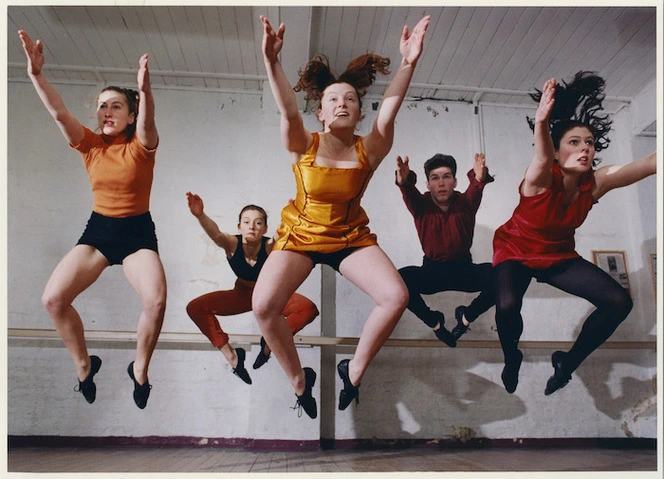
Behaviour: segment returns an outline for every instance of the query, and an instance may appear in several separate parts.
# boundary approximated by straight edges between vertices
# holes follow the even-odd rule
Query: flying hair
[[[605,81],[593,72],[587,71],[578,71],[570,83],[563,81],[557,84],[554,96],[554,104],[549,120],[549,129],[551,133],[555,148],[559,148],[560,140],[566,131],[575,126],[585,126],[592,132],[595,144],[595,150],[599,152],[608,147],[610,140],[607,135],[611,129],[612,121],[608,114],[603,113],[603,108]],[[542,95],[541,89],[529,95],[538,104]],[[534,131],[535,118],[527,117],[528,126]]]
[[[298,70],[299,80],[293,90],[297,92],[305,91],[305,100],[320,101],[323,92],[327,86],[336,83],[347,83],[354,87],[360,99],[365,95],[367,90],[374,83],[377,72],[386,75],[390,73],[389,69],[390,59],[371,53],[367,53],[356,58],[350,62],[343,73],[337,77],[330,69],[328,57],[321,54],[314,56],[304,67]]]

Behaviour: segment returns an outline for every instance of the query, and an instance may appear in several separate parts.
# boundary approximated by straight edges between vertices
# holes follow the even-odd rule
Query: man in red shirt
[[[408,158],[397,157],[396,183],[401,190],[405,204],[413,217],[424,254],[422,266],[407,266],[399,270],[407,286],[410,296],[408,309],[435,331],[436,337],[451,347],[455,347],[458,339],[468,330],[469,324],[495,304],[491,278],[492,270],[491,263],[473,264],[470,250],[473,239],[476,214],[482,198],[484,186],[494,180],[486,167],[484,154],[479,153],[475,155],[474,167],[467,173],[470,183],[464,194],[455,190],[457,184],[456,173],[457,167],[455,159],[449,155],[437,154],[425,162],[424,167],[427,178],[427,192],[422,195],[416,187],[416,174],[409,169]],[[481,293],[467,306],[459,306],[454,310],[457,324],[451,332],[444,327],[445,316],[442,312],[429,309],[421,294],[431,294],[449,290]]]

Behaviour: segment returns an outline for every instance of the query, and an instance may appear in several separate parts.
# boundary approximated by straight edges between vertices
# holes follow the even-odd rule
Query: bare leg
[[[313,263],[309,257],[295,252],[278,250],[271,252],[262,269],[254,289],[252,300],[252,308],[263,336],[288,377],[297,395],[303,394],[305,386],[304,373],[295,346],[291,330],[281,314],[288,300],[309,274],[313,267]]]
[[[137,342],[136,359],[134,363],[134,373],[136,381],[140,384],[144,384],[148,379],[148,367],[162,327],[166,302],[166,278],[160,258],[156,252],[146,249],[142,249],[128,256],[123,262],[123,270],[129,282],[137,293],[141,301],[143,310],[139,318],[137,329]]]
[[[404,282],[389,258],[377,245],[358,250],[343,260],[340,266],[341,274],[371,297],[376,304],[365,323],[354,355],[349,364],[349,377],[353,385],[358,386],[367,367],[392,332],[408,303],[408,291]]]
[[[62,259],[53,272],[45,288],[42,298],[42,302],[71,356],[75,364],[78,380],[83,381],[90,371],[90,361],[84,337],[84,326],[78,313],[72,305],[75,298],[97,280],[103,271],[109,264],[105,257],[93,247],[86,245],[77,245]]]

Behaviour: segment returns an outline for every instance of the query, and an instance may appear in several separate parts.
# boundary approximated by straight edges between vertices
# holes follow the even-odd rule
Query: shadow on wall
[[[455,438],[461,442],[483,437],[482,429],[488,425],[518,418],[540,407],[540,401],[551,401],[551,408],[569,408],[568,399],[545,398],[543,394],[545,383],[552,371],[550,360],[553,349],[526,350],[517,394],[510,395],[504,389],[500,377],[503,365],[502,351],[498,348],[449,348],[441,344],[440,348],[421,348],[387,347],[380,351],[362,382],[359,408],[353,402],[343,414],[350,414],[356,438],[395,438],[394,431],[402,431],[403,438]],[[654,353],[636,354],[628,350],[607,349],[592,354],[573,375],[574,388],[583,387],[595,405],[589,405],[586,396],[574,397],[582,403],[570,409],[583,411],[592,408],[614,420],[628,416],[634,420],[656,417],[656,377],[632,377],[630,369],[646,369],[654,367]],[[547,336],[543,339],[537,335],[538,324],[532,310],[524,314],[524,333],[530,332],[541,341],[563,341],[575,339],[594,307],[554,287],[532,280],[525,301],[545,301],[545,305],[553,305],[552,316],[563,315],[569,331],[564,337],[549,337],[557,326],[540,324]],[[455,323],[453,316],[454,306],[467,303],[479,293],[442,292],[424,297],[431,308],[444,311],[448,319],[446,326],[451,329]],[[433,339],[430,329],[407,310],[391,337]],[[494,319],[495,307],[479,317],[469,334],[460,340],[498,341]],[[640,317],[637,307],[615,333],[613,339],[619,341],[621,330]],[[655,327],[655,318],[640,318],[639,330]],[[485,251],[475,256],[475,262],[487,261]],[[627,340],[652,341],[657,339],[651,335]],[[628,420],[621,426],[627,436],[631,437]],[[581,303],[580,308],[565,301],[570,299]],[[488,229],[482,227],[484,242],[488,236]],[[641,276],[647,272],[640,270],[631,274]],[[540,420],[545,421],[550,412],[542,415]],[[337,395],[341,385],[337,377]]]

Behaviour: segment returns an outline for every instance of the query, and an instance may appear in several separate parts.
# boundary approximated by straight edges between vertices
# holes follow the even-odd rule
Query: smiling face
[[[134,123],[135,117],[134,113],[130,113],[126,97],[122,94],[114,90],[105,90],[99,96],[97,102],[97,115],[99,127],[104,135],[117,136],[123,133],[128,126]]]
[[[247,209],[242,212],[238,226],[238,230],[242,237],[244,242],[252,242],[259,241],[267,231],[267,224],[264,215],[260,212],[254,209]]]
[[[567,172],[583,172],[587,171],[592,167],[595,154],[595,142],[593,134],[587,127],[581,126],[575,126],[564,133],[560,141],[559,149],[555,153],[555,159],[557,160],[562,171]]]
[[[438,206],[447,206],[457,184],[457,180],[454,176],[450,167],[443,166],[434,169],[429,172],[429,176],[426,184],[433,200]]]
[[[324,91],[321,100],[319,109],[317,113],[319,121],[323,122],[326,132],[332,128],[355,128],[356,125],[360,118],[360,111],[358,94],[354,87],[347,83],[335,83],[328,86]]]

